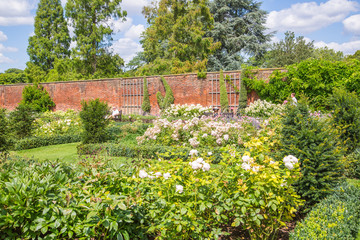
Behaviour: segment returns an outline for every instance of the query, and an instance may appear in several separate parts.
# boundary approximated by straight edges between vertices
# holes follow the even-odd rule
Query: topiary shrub
[[[220,77],[219,81],[220,89],[220,99],[221,111],[224,112],[228,112],[229,110],[228,96],[227,93],[226,84],[224,80],[224,77],[223,72],[224,71],[220,70]]]
[[[145,78],[144,77],[143,86],[144,84],[143,89],[143,101],[142,106],[141,106],[143,111],[146,113],[150,113],[151,108],[149,96],[147,79]]]
[[[55,104],[44,87],[43,86],[38,84],[33,84],[35,85],[29,85],[25,87],[24,88],[22,94],[22,100],[20,104],[21,105],[26,105],[32,108],[34,111],[39,112],[45,112],[51,110],[54,106],[55,108]]]
[[[360,100],[355,92],[351,93],[343,89],[335,89],[331,97],[329,102],[331,107],[334,111],[332,120],[334,125],[344,129],[341,135],[341,138],[345,143],[348,149],[348,152],[352,152],[355,148],[360,146]]]
[[[239,103],[237,111],[239,113],[247,107],[247,91],[246,86],[243,80],[241,78],[240,83],[239,99]]]
[[[331,127],[329,122],[325,120],[319,120],[318,118],[310,116],[308,107],[302,100],[296,106],[288,103],[282,121],[282,125],[280,140],[280,151],[283,156],[291,154],[299,158],[302,176],[295,185],[299,194],[311,205],[317,202],[329,194],[342,178],[343,168],[341,163],[343,156],[342,148],[338,140],[338,130]]]
[[[110,113],[110,108],[107,103],[103,102],[97,99],[87,101],[82,101],[82,108],[80,113],[80,117],[82,121],[83,130],[82,135],[82,143],[98,143],[105,142],[108,138],[108,133],[106,129],[109,123],[109,119],[108,117]]]
[[[16,137],[21,139],[27,137],[31,136],[34,129],[34,124],[35,118],[34,114],[33,109],[30,105],[25,105],[21,104],[17,106],[15,110],[10,113],[11,130]]]
[[[0,111],[0,158],[6,158],[8,154],[8,152],[11,147],[12,143],[10,140],[10,131],[9,124],[8,120],[6,116],[6,110],[1,108]]]
[[[173,92],[170,86],[167,82],[164,77],[161,77],[161,79],[165,89],[165,96],[163,97],[160,92],[157,92],[157,98],[158,104],[160,108],[161,109],[165,109],[171,106],[171,104],[175,104],[174,103],[175,98],[174,100]]]

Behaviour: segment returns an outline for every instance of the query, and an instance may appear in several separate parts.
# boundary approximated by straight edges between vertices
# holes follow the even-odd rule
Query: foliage
[[[120,4],[122,0],[102,0],[92,1],[72,0],[68,0],[66,4],[66,16],[69,20],[71,25],[74,29],[74,36],[72,40],[76,42],[76,46],[73,51],[74,56],[79,57],[83,62],[82,66],[84,70],[85,75],[92,75],[100,69],[102,68],[100,65],[106,66],[108,64],[112,65],[111,61],[112,58],[110,53],[106,52],[106,48],[110,43],[113,31],[107,23],[111,18],[118,20],[119,19],[123,20],[126,15],[126,12],[121,10]]]
[[[42,85],[38,84],[33,84],[35,85],[28,85],[23,88],[22,97],[22,101],[21,99],[20,105],[25,105],[29,107],[33,110],[37,112],[45,112],[51,110],[54,106],[55,108],[55,104],[53,101],[50,97],[47,91]]]
[[[81,141],[81,137],[79,133],[67,133],[67,134],[43,136],[34,136],[21,139],[15,142],[14,150],[18,151],[19,150],[31,149],[46,146],[64,144],[68,143],[72,143]]]
[[[286,110],[282,122],[283,126],[281,130],[280,145],[281,146],[280,153],[284,155],[292,154],[298,157],[300,161],[301,171],[302,176],[296,184],[298,193],[311,204],[315,203],[327,196],[341,179],[343,170],[341,163],[343,155],[341,144],[338,140],[339,132],[337,129],[331,127],[328,121],[324,120],[320,120],[316,117],[310,117],[308,106],[301,99],[297,105],[287,104]]]
[[[141,107],[144,112],[146,113],[150,113],[151,108],[149,94],[148,87],[148,83],[146,78],[144,78],[143,85],[143,102]]]
[[[243,111],[246,116],[262,118],[267,118],[275,115],[279,115],[283,113],[284,111],[284,105],[276,104],[274,104],[265,100],[263,101],[259,99],[253,102],[247,107],[243,110]]]
[[[237,111],[240,112],[247,107],[247,91],[245,83],[243,79],[243,75],[241,81],[240,79],[240,84],[239,99],[239,103]]]
[[[339,61],[343,60],[344,56],[343,52],[339,51],[335,51],[334,49],[330,49],[327,47],[323,47],[321,48],[315,48],[313,54],[315,59],[318,59],[330,61]]]
[[[39,66],[32,62],[28,61],[26,64],[26,67],[24,71],[27,79],[27,82],[31,83],[35,83],[46,82],[47,80],[47,72],[42,69],[43,68]]]
[[[70,52],[69,49],[71,40],[69,34],[66,21],[64,18],[63,9],[60,0],[40,0],[36,13],[34,27],[34,35],[29,37],[29,44],[27,50],[31,62],[40,67],[45,71],[48,71],[54,68],[54,63],[55,59],[62,59],[70,56]]]
[[[34,122],[35,118],[34,113],[32,108],[28,105],[19,104],[14,111],[11,112],[10,115],[11,130],[15,136],[16,137],[20,139],[27,137],[32,135],[34,128]]]
[[[165,90],[165,96],[163,97],[160,92],[157,92],[156,96],[157,98],[158,104],[160,108],[161,109],[165,109],[169,107],[170,107],[171,104],[174,104],[175,99],[174,98],[173,92],[170,86],[167,82],[164,77],[161,77],[161,80],[164,86]]]
[[[82,108],[80,113],[80,117],[82,121],[82,125],[83,129],[82,134],[82,143],[98,143],[103,142],[107,140],[108,136],[106,129],[109,123],[110,108],[106,102],[102,102],[98,99],[96,99],[87,101],[82,101]]]
[[[207,36],[212,37],[215,42],[221,42],[221,47],[217,49],[215,53],[209,57],[208,68],[209,71],[219,71],[219,69],[228,70],[235,70],[240,69],[241,65],[244,60],[242,56],[244,55],[260,57],[264,54],[267,42],[269,42],[272,34],[266,34],[265,32],[266,12],[260,9],[261,3],[253,0],[242,1],[234,0],[216,0],[212,1],[208,1],[209,8],[214,18],[214,28],[207,31]]]
[[[9,84],[24,83],[27,81],[26,76],[23,70],[11,68],[2,73],[0,73],[0,84]]]
[[[345,161],[344,165],[345,169],[345,176],[349,178],[355,178],[360,179],[360,148],[356,148],[353,152],[347,155]]]
[[[357,234],[360,223],[360,188],[352,186],[345,183],[340,185],[334,192],[334,194],[328,197],[315,206],[303,221],[297,224],[294,232],[290,234],[290,240],[305,239],[317,239],[321,240],[336,239],[355,239]]]
[[[227,90],[226,83],[224,80],[224,77],[223,72],[224,71],[220,70],[220,78],[219,80],[220,98],[221,112],[228,112],[229,110],[229,106]]]
[[[206,0],[177,1],[175,0],[160,0],[159,2],[153,1],[151,5],[144,8],[143,12],[149,25],[143,34],[141,42],[144,50],[144,55],[149,66],[145,66],[139,71],[145,73],[152,70],[157,69],[153,74],[180,73],[200,71],[206,70],[207,57],[220,45],[213,42],[212,38],[204,36],[207,30],[211,29],[213,25],[213,19],[209,10],[206,4]]]
[[[62,111],[50,112],[50,111],[43,113],[35,119],[35,124],[36,128],[34,132],[34,136],[49,136],[66,134],[71,133],[79,133],[81,128],[80,123],[80,118],[78,112],[70,109],[66,111]]]
[[[0,172],[0,195],[5,197],[0,197],[0,230],[4,239],[12,239],[20,236],[25,239],[38,239],[42,238],[53,239],[88,239],[92,238],[115,239],[146,239],[140,223],[141,215],[137,206],[131,206],[134,202],[126,200],[120,192],[126,192],[126,173],[119,172],[115,169],[106,167],[96,159],[83,161],[82,166],[76,165],[71,166],[54,162],[38,162],[21,160],[9,161],[2,165]]]
[[[170,107],[162,111],[161,112],[161,116],[166,118],[171,117],[186,119],[197,117],[201,117],[204,113],[211,112],[213,112],[212,111],[211,107],[203,107],[202,105],[198,104],[197,105],[191,104],[190,105],[186,104],[179,105],[172,104]]]
[[[265,56],[265,63],[264,63],[266,67],[282,67],[296,63],[298,63],[313,56],[314,45],[313,41],[308,43],[307,44],[303,36],[295,37],[294,32],[287,31],[285,34],[285,39],[273,44],[270,51],[269,50]]]
[[[330,98],[330,105],[334,112],[332,120],[335,126],[345,129],[341,135],[341,139],[346,142],[349,152],[352,152],[355,148],[360,146],[360,99],[355,93],[351,93],[343,89],[334,89],[333,95]]]
[[[11,147],[12,143],[10,139],[10,132],[9,123],[6,114],[6,109],[0,108],[0,159],[7,156],[8,154],[8,152]]]

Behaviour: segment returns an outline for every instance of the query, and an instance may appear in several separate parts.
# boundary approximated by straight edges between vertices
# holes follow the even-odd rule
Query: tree
[[[21,83],[25,83],[26,81],[26,76],[23,70],[18,69],[14,68],[9,68],[11,69],[7,69],[4,73],[0,73],[0,84],[10,84]]]
[[[228,97],[226,85],[226,83],[224,79],[223,70],[220,70],[220,77],[219,81],[220,89],[220,99],[221,111],[224,112],[228,112],[229,108]]]
[[[208,71],[231,70],[240,69],[243,62],[243,58],[242,55],[254,56],[257,58],[261,57],[265,52],[267,47],[266,43],[269,41],[272,34],[265,34],[266,27],[264,25],[266,21],[266,12],[260,9],[261,3],[254,0],[245,0],[241,1],[235,0],[214,0],[209,2],[209,7],[215,21],[213,29],[207,32],[207,36],[212,37],[215,42],[221,42],[221,47],[209,58],[208,67]]]
[[[277,43],[273,43],[270,51],[266,54],[265,59],[265,67],[282,67],[296,63],[298,63],[309,58],[313,56],[314,49],[314,45],[313,41],[308,43],[307,44],[303,36],[300,36],[296,38],[294,32],[287,31],[285,34],[285,39]]]
[[[25,105],[29,107],[34,111],[39,112],[45,112],[51,110],[55,105],[49,94],[43,86],[38,84],[33,84],[35,85],[29,85],[25,87],[24,88],[22,94],[22,100],[19,105]]]
[[[35,18],[34,31],[34,35],[29,38],[29,44],[27,50],[31,62],[40,67],[45,71],[47,71],[53,68],[55,59],[69,57],[70,53],[69,49],[70,45],[70,38],[67,24],[63,15],[63,10],[60,0],[40,0]]]
[[[321,48],[315,48],[313,53],[313,57],[316,59],[326,60],[331,61],[341,61],[344,57],[343,52],[339,51],[335,51],[334,49],[330,49],[327,47],[323,47]]]
[[[159,3],[153,2],[152,6],[145,7],[143,12],[147,20],[150,25],[143,34],[141,42],[144,49],[144,54],[145,58],[148,63],[156,63],[166,67],[166,69],[156,67],[156,65],[151,67],[160,70],[157,74],[162,74],[165,72],[180,73],[205,70],[208,56],[213,53],[219,44],[213,43],[213,39],[209,37],[204,37],[205,33],[213,27],[213,19],[206,4],[206,0],[191,0],[187,1],[179,0],[160,0]]]
[[[74,0],[68,0],[66,6],[66,17],[70,19],[71,25],[74,29],[74,35],[73,40],[76,41],[76,46],[73,50],[74,56],[83,60],[83,66],[85,74],[90,75],[94,74],[98,69],[99,64],[106,54],[112,56],[112,55],[107,48],[112,40],[111,34],[112,36],[113,31],[107,22],[112,18],[117,19],[124,19],[126,12],[121,10],[120,4],[123,0],[98,0],[94,1]],[[107,59],[112,59],[111,57]]]
[[[14,133],[16,137],[21,139],[32,135],[32,132],[34,128],[34,124],[35,116],[34,118],[33,108],[29,105],[23,104],[19,104],[16,108],[15,110],[10,113],[11,131]]]
[[[171,106],[171,104],[174,104],[175,99],[173,93],[173,92],[170,86],[167,82],[165,78],[163,77],[161,77],[161,79],[165,89],[165,96],[161,96],[163,95],[159,92],[157,92],[157,95],[156,95],[158,103],[159,106],[162,110],[167,108]]]
[[[237,111],[238,113],[242,112],[240,111],[244,109],[247,107],[247,91],[246,86],[243,80],[241,78],[240,83],[239,99],[239,103]]]

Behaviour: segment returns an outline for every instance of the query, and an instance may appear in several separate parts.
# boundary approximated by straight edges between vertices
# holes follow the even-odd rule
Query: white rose
[[[144,178],[148,177],[148,173],[144,170],[140,170],[139,172],[139,176],[140,178]]]
[[[183,192],[183,186],[181,185],[176,185],[176,192],[181,193]]]
[[[167,179],[171,177],[170,173],[167,173],[163,174],[164,179]]]

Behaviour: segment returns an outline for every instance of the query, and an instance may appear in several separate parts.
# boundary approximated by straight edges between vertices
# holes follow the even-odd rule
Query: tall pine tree
[[[70,53],[69,48],[71,39],[70,38],[68,28],[63,14],[63,10],[60,0],[40,0],[35,18],[34,31],[34,35],[29,38],[29,44],[27,50],[31,62],[45,71],[53,69],[55,59],[60,59],[69,57]]]
[[[109,47],[111,43],[113,30],[108,23],[110,19],[116,19],[114,20],[124,19],[126,12],[122,10],[120,4],[123,0],[98,0],[94,1],[74,0],[68,0],[66,6],[66,17],[70,19],[71,25],[74,29],[74,35],[73,39],[77,44],[74,50],[74,56],[82,60],[85,75],[91,75],[95,73],[98,67],[104,59],[114,59],[107,47]],[[105,67],[107,65],[102,63]]]
[[[208,65],[208,71],[219,71],[219,69],[228,70],[233,70],[240,69],[243,62],[243,56],[244,54],[257,57],[261,57],[266,52],[266,43],[269,42],[272,34],[265,34],[266,29],[265,25],[267,13],[260,9],[261,3],[254,0],[214,0],[208,2],[210,10],[213,15],[215,23],[213,29],[207,32],[207,36],[213,38],[215,42],[221,42],[221,47],[209,58]]]

